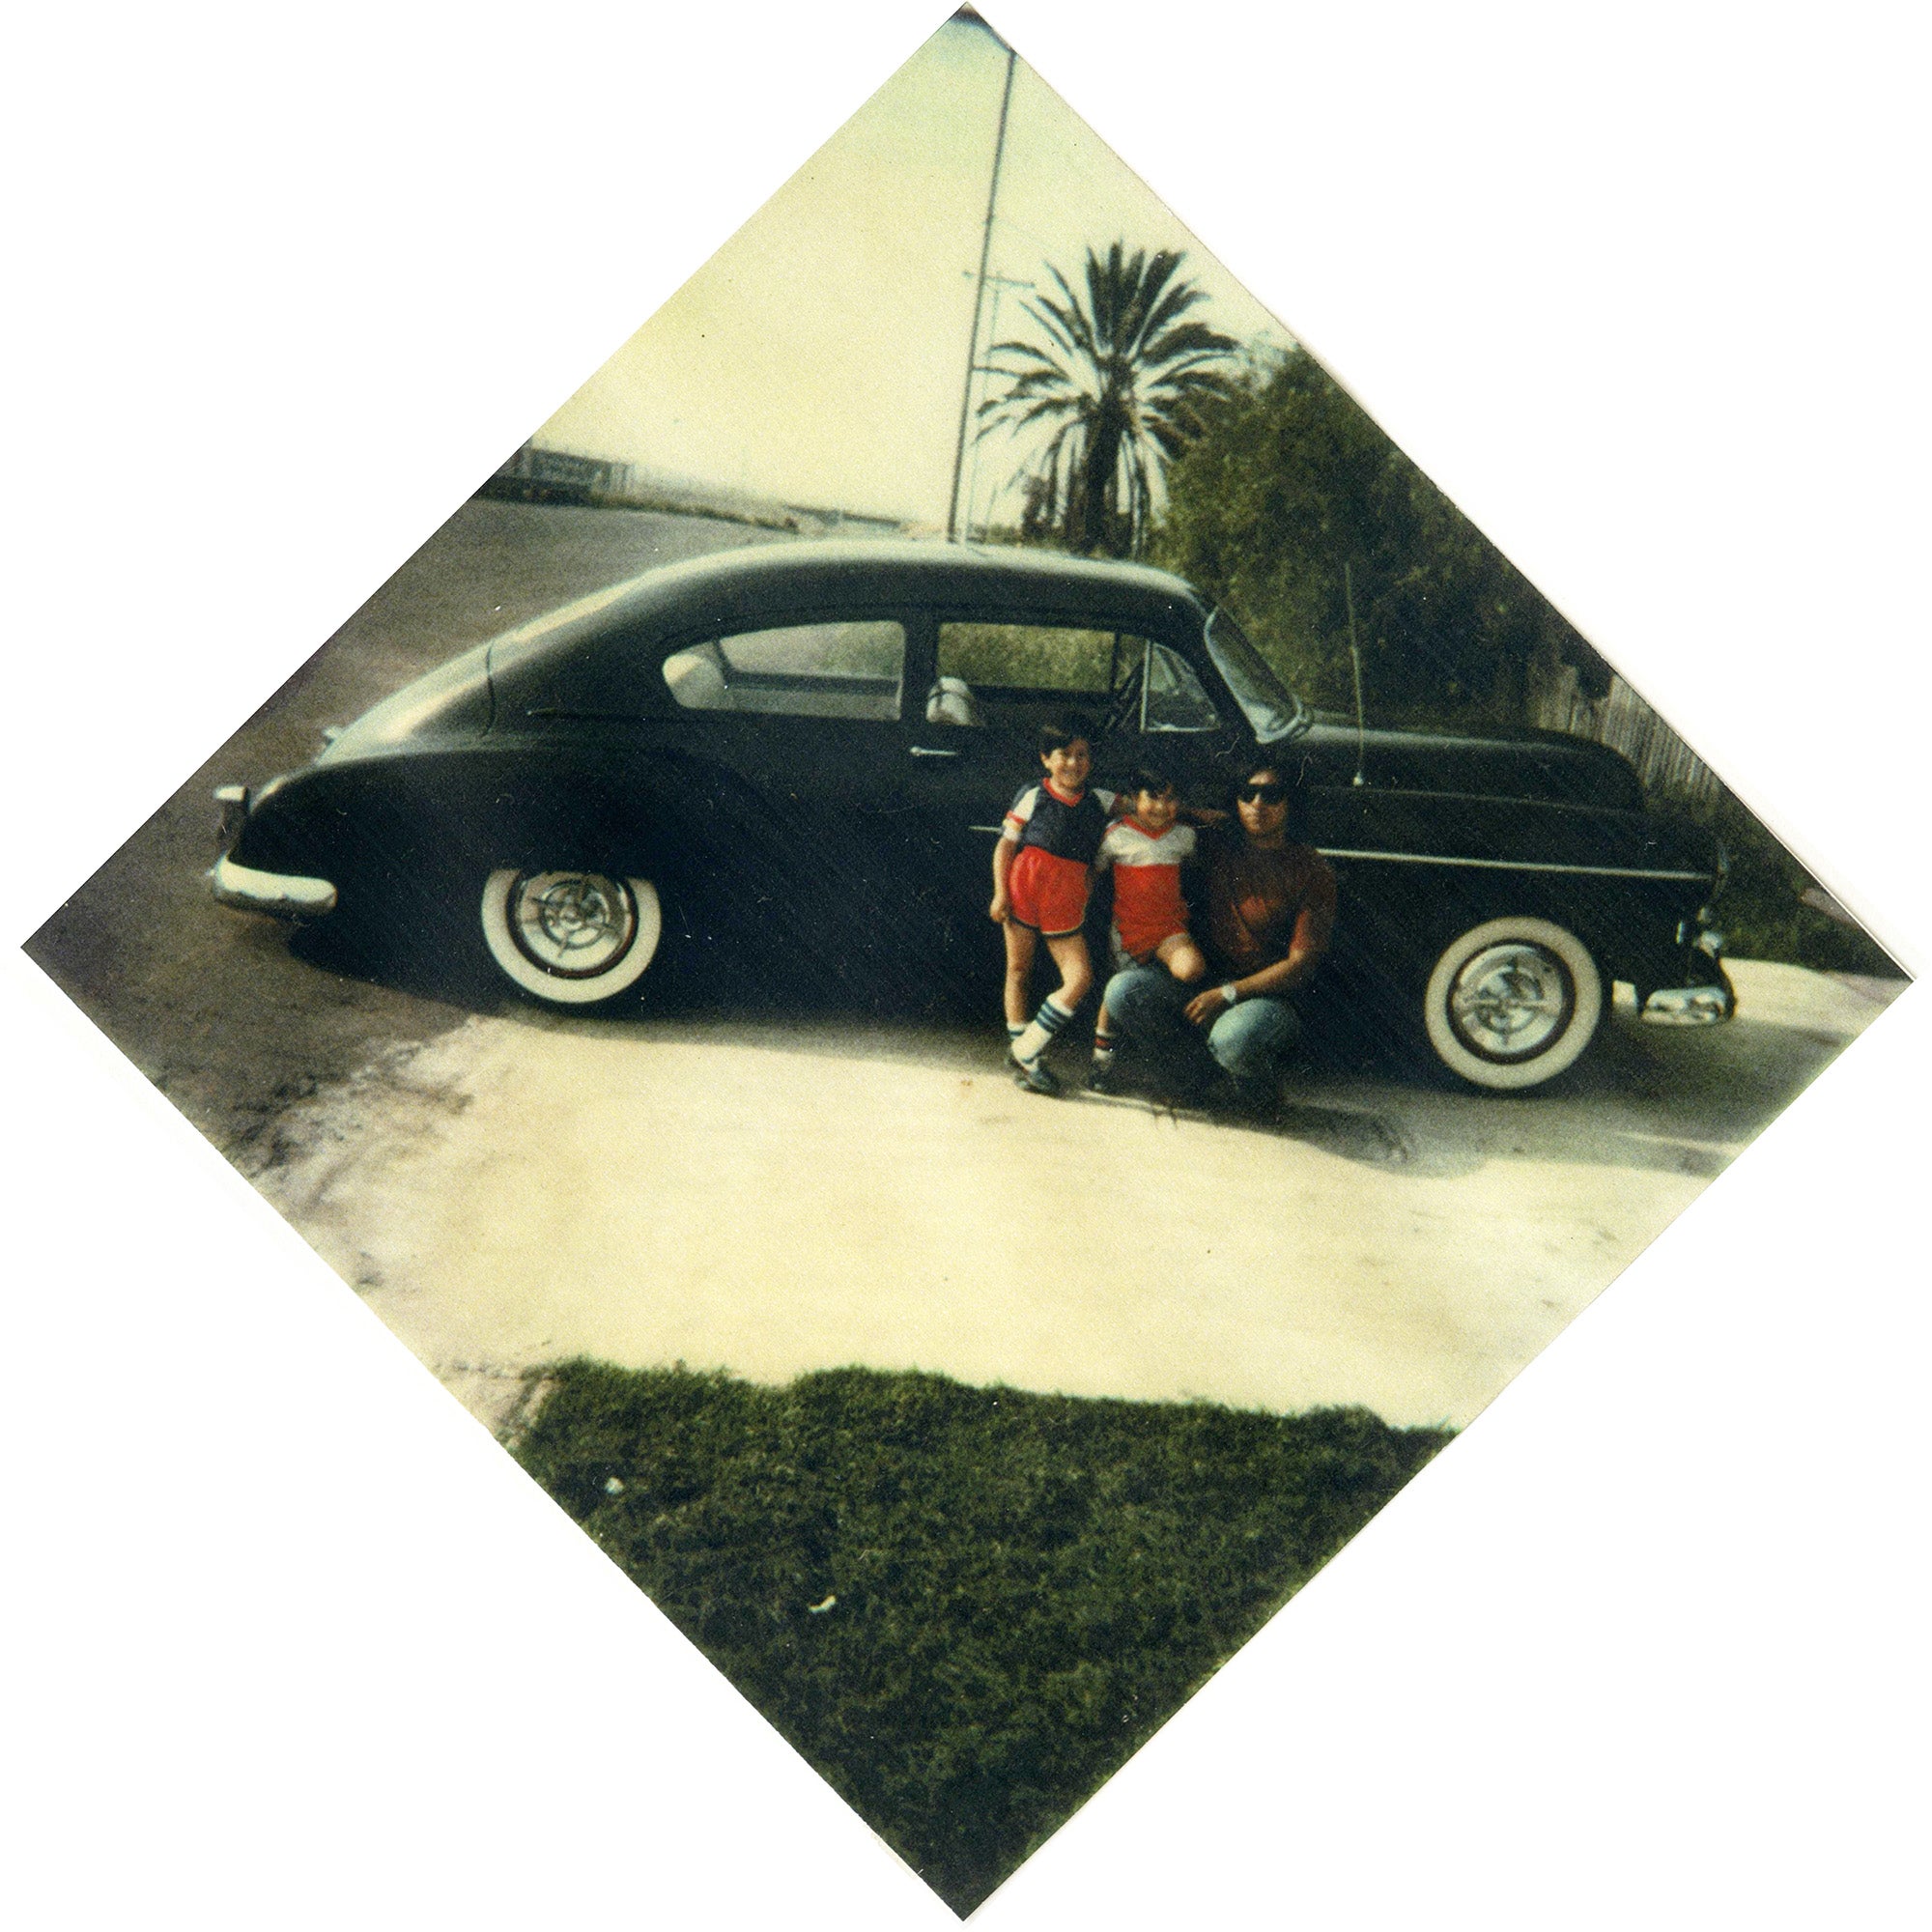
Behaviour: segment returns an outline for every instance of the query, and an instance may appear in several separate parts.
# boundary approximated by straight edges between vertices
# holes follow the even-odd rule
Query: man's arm
[[[1323,864],[1313,882],[1298,914],[1286,956],[1228,983],[1239,998],[1284,994],[1308,978],[1325,955],[1332,934],[1336,906],[1336,892],[1333,872]],[[1220,985],[1198,994],[1186,1007],[1187,1018],[1197,1026],[1207,1026],[1231,1005]]]

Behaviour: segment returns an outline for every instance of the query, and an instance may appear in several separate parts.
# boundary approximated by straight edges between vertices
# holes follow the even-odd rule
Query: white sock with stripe
[[[1037,1060],[1055,1037],[1073,1017],[1073,1012],[1059,1005],[1050,995],[1042,1004],[1032,1020],[1013,1041],[1011,1049],[1013,1059],[1023,1065],[1030,1065]]]

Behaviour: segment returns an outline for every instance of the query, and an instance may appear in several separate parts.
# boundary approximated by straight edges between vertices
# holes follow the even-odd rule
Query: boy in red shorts
[[[1095,856],[1095,870],[1112,870],[1114,886],[1113,945],[1115,971],[1159,963],[1180,984],[1196,983],[1207,975],[1208,960],[1190,936],[1179,868],[1195,857],[1197,841],[1193,827],[1179,823],[1180,803],[1177,786],[1166,774],[1143,766],[1128,781],[1132,810],[1107,827]],[[1117,1046],[1104,998],[1096,1029],[1090,1087],[1105,1092],[1112,1076]]]
[[[989,916],[1004,926],[1007,965],[1004,1001],[1014,1078],[1034,1093],[1056,1094],[1060,1082],[1040,1062],[1046,1047],[1070,1019],[1093,984],[1094,973],[1083,930],[1093,863],[1119,800],[1113,792],[1087,788],[1092,766],[1091,726],[1072,715],[1042,724],[1038,742],[1045,781],[1023,789],[1007,813],[993,856],[994,890]],[[1061,985],[1028,1017],[1029,980],[1038,943],[1042,938],[1061,976]]]

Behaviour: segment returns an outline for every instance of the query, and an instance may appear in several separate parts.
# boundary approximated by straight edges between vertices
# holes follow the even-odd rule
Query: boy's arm
[[[1008,890],[1008,878],[1018,843],[1003,835],[996,840],[992,857],[993,894],[988,916],[996,922],[1004,922],[1009,914],[1010,904]]]

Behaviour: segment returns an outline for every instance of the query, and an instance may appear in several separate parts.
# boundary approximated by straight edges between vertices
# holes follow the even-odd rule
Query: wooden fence
[[[1649,794],[1698,810],[1714,809],[1722,791],[1719,778],[1623,678],[1614,675],[1606,697],[1594,700],[1578,691],[1575,671],[1564,666],[1564,674],[1535,696],[1530,706],[1532,724],[1598,741],[1631,760]]]

